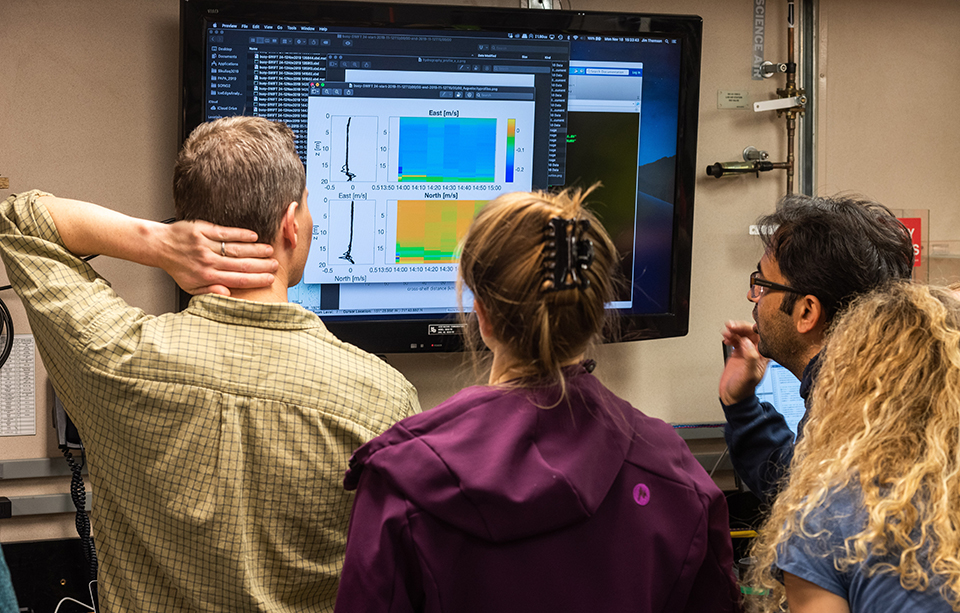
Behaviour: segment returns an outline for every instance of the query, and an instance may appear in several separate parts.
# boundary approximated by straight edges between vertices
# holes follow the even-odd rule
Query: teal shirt
[[[2,547],[0,547],[0,613],[17,613],[19,609],[13,588],[9,571],[4,558]]]

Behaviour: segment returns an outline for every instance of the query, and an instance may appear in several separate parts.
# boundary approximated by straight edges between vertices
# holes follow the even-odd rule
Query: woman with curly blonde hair
[[[804,438],[798,443],[788,479],[752,550],[757,562],[747,581],[755,591],[769,591],[753,603],[760,611],[780,611],[786,601],[792,613],[938,611],[960,611],[960,413],[960,302],[951,290],[901,283],[859,298],[842,317],[828,340]]]

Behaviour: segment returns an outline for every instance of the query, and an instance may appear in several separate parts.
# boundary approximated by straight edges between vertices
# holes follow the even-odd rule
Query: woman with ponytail
[[[607,321],[604,306],[615,297],[617,254],[608,234],[583,204],[584,192],[570,191],[557,194],[519,192],[498,197],[479,212],[462,243],[459,288],[473,295],[467,346],[476,353],[485,344],[491,358],[488,384],[465,389],[434,409],[404,420],[354,453],[344,486],[357,490],[336,611],[449,612],[573,611],[702,613],[734,611],[738,608],[726,503],[723,496],[668,424],[646,416],[608,390],[591,374],[595,363],[584,358]]]

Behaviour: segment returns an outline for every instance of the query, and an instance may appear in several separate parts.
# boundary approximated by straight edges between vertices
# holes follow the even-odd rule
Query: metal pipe
[[[814,159],[816,150],[816,132],[815,125],[816,107],[815,94],[817,87],[817,44],[819,39],[817,35],[819,0],[800,0],[798,4],[797,25],[797,58],[798,66],[797,79],[799,88],[808,93],[803,113],[803,123],[798,123],[796,165],[797,191],[809,195],[815,194],[816,174],[816,167]]]
[[[794,59],[793,46],[794,40],[793,36],[796,23],[793,10],[793,0],[787,0],[787,88],[792,84],[796,87],[797,79],[797,64]]]
[[[796,84],[795,39],[795,9],[794,0],[788,0],[788,22],[787,43],[788,47],[787,60],[786,97],[791,97],[797,94]],[[786,194],[789,195],[793,193],[794,181],[795,161],[794,148],[797,111],[790,109],[787,113],[787,141]]]
[[[793,193],[795,165],[794,147],[795,131],[795,111],[789,111],[787,119],[787,161],[785,166],[786,170],[786,194],[789,195]]]

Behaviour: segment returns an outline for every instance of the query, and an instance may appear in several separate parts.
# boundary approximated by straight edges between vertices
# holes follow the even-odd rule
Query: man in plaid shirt
[[[100,559],[99,588],[101,611],[332,611],[353,497],[340,485],[352,450],[419,409],[415,388],[385,362],[333,337],[315,315],[287,301],[287,289],[302,277],[312,233],[303,168],[288,127],[259,118],[234,117],[202,125],[187,140],[177,162],[174,191],[178,217],[187,221],[168,226],[131,218],[97,206],[34,192],[9,197],[0,211],[0,251],[11,282],[24,303],[42,358],[56,391],[85,442],[93,488],[93,528]],[[154,317],[126,304],[80,256],[94,252],[163,268],[194,297],[186,311]]]

